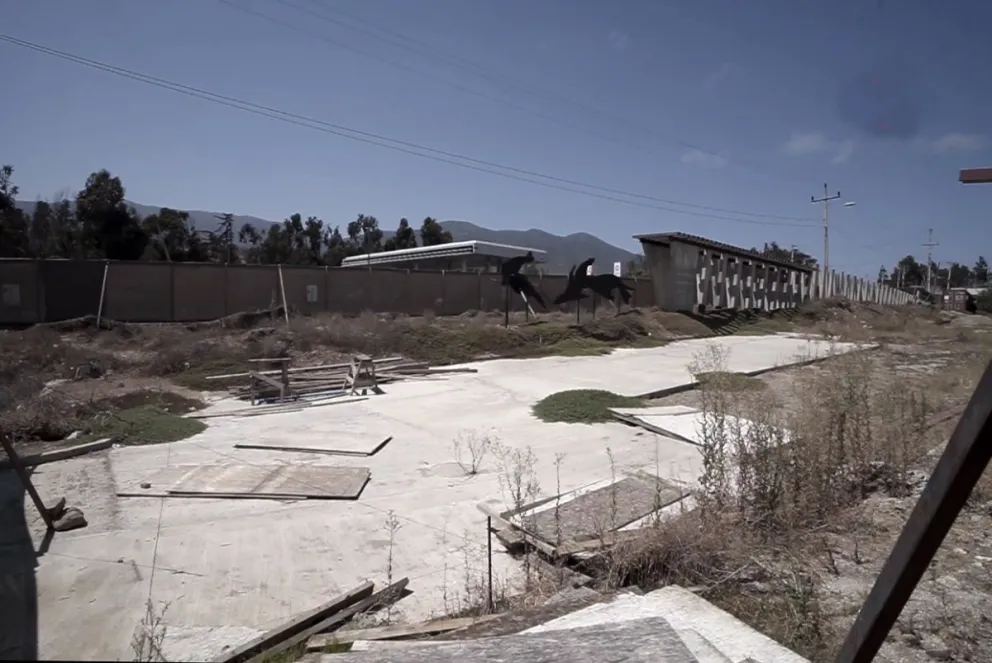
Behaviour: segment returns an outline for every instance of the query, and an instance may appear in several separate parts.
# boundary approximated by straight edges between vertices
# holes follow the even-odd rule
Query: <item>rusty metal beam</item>
[[[868,663],[873,660],[915,588],[992,458],[992,361],[990,361],[935,469],[853,625],[836,659],[837,663]]]
[[[992,183],[992,167],[986,167],[982,168],[977,168],[961,169],[959,175],[959,182],[965,184]]]

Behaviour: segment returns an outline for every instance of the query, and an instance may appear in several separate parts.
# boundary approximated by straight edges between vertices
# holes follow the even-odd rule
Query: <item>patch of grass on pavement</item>
[[[760,391],[766,389],[767,384],[758,378],[741,373],[718,371],[698,373],[696,378],[701,386],[729,392]]]
[[[609,408],[626,407],[640,407],[645,404],[640,399],[624,396],[603,390],[581,389],[558,392],[546,397],[533,406],[533,412],[536,417],[546,422],[581,423],[589,424],[614,420]]]
[[[111,436],[123,444],[136,445],[168,443],[188,438],[205,430],[206,426],[201,420],[186,418],[181,415],[202,407],[202,403],[170,392],[158,393],[144,390],[96,403],[98,411],[90,420],[84,438],[90,441]]]
[[[108,411],[97,415],[85,436],[85,440],[91,440],[112,437],[122,444],[136,445],[157,444],[179,441],[200,433],[207,427],[201,420],[180,417],[149,405],[112,412]]]

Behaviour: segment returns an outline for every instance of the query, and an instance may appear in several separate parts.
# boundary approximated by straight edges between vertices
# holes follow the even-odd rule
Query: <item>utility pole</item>
[[[932,272],[931,268],[932,262],[932,247],[936,246],[940,243],[933,242],[933,230],[931,227],[928,231],[928,242],[922,245],[927,248],[927,273],[926,278],[927,292],[932,293],[931,287],[932,283]]]
[[[811,196],[811,203],[815,204],[819,203],[823,203],[823,227],[824,239],[823,262],[823,274],[826,275],[829,269],[829,243],[828,216],[829,202],[833,200],[839,199],[841,195],[839,191],[833,196],[828,196],[828,186],[824,182],[824,196],[818,199]]]

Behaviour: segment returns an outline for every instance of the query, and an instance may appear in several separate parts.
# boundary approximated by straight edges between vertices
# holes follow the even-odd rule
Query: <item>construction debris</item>
[[[336,630],[357,615],[377,610],[392,604],[403,598],[409,579],[404,578],[373,594],[374,584],[369,581],[317,608],[297,617],[214,659],[214,663],[257,663],[268,660],[281,652],[294,648],[315,635]]]
[[[411,625],[392,625],[363,629],[353,629],[327,634],[313,635],[307,642],[306,652],[322,652],[330,646],[347,644],[360,641],[402,640],[436,635],[474,626],[503,617],[502,613],[477,617],[470,617],[443,619]]]
[[[370,470],[364,467],[344,467],[305,465],[253,465],[219,464],[174,466],[160,470],[161,477],[143,480],[140,485],[144,489],[171,481],[171,486],[164,491],[146,492],[125,491],[116,493],[120,497],[195,497],[227,499],[314,500],[357,500],[370,480]]]
[[[14,448],[12,443],[6,436],[0,435],[0,444],[6,453],[10,464],[17,474],[22,484],[34,503],[49,532],[57,531],[62,532],[80,528],[88,525],[81,510],[75,507],[66,508],[66,498],[60,498],[54,507],[46,507],[30,478],[30,474]]]
[[[283,403],[289,400],[312,398],[325,398],[347,395],[366,394],[370,391],[375,394],[383,393],[380,385],[412,377],[426,377],[452,373],[474,373],[477,369],[461,368],[431,369],[427,363],[410,361],[400,357],[373,359],[365,355],[357,354],[347,363],[300,367],[291,367],[292,359],[285,357],[250,360],[258,367],[242,373],[208,376],[206,380],[234,383],[230,388],[232,395],[256,403]],[[274,368],[264,368],[265,364],[274,365]]]
[[[113,444],[112,437],[73,446],[20,457],[21,464],[25,467],[33,467],[44,464],[67,459],[110,448]],[[0,459],[0,469],[7,469],[13,466],[10,459]]]
[[[233,446],[239,449],[272,450],[294,452],[363,457],[370,457],[375,455],[385,447],[393,438],[391,435],[383,440],[370,450],[364,451],[318,447],[310,447],[290,446],[274,444],[262,444],[238,443]]]

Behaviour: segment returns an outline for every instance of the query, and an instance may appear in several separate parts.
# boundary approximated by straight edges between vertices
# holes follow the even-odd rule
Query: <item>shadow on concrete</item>
[[[26,491],[14,470],[0,470],[0,660],[38,660],[38,610],[36,577],[37,557],[44,552],[51,537],[47,535],[40,551],[35,551],[25,513]]]
[[[750,325],[767,320],[780,320],[784,322],[792,321],[800,311],[796,309],[780,309],[773,311],[766,311],[759,309],[710,309],[712,310],[697,312],[684,312],[687,316],[705,326],[716,335],[731,335]]]

